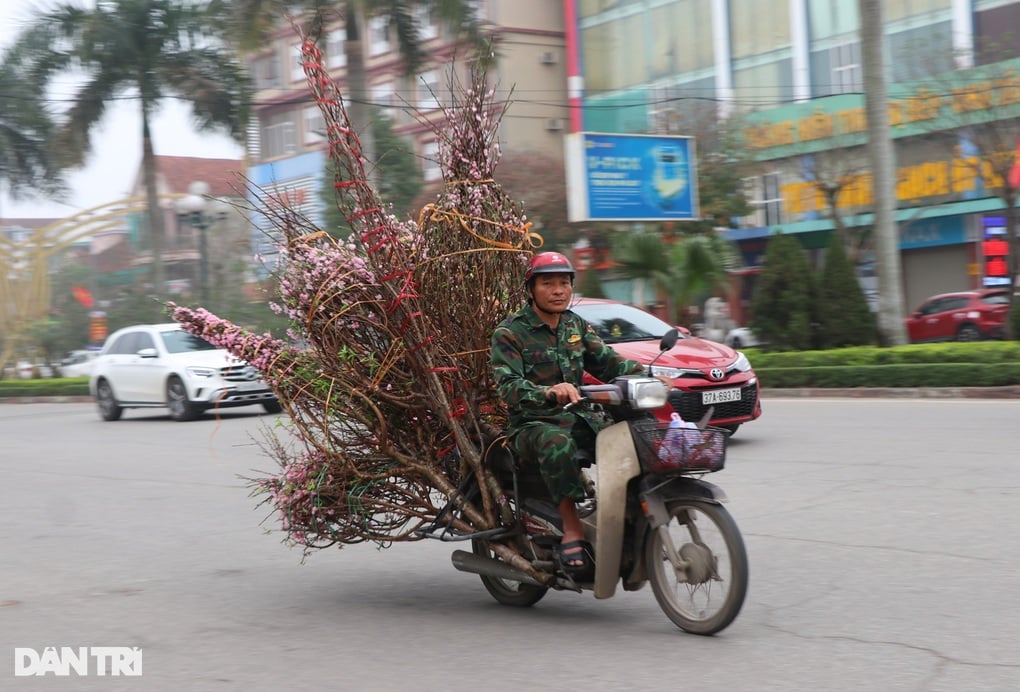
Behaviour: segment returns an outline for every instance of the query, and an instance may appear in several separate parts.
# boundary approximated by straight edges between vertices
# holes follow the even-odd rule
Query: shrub
[[[842,241],[838,234],[832,233],[818,287],[819,311],[818,345],[822,348],[833,348],[874,343],[877,332],[876,320],[870,309],[853,267],[845,252]]]
[[[1007,338],[1014,340],[1020,340],[1020,302],[1015,296],[1011,303],[1011,307],[1008,319],[1007,330]]]
[[[776,349],[808,349],[813,346],[814,298],[814,279],[805,254],[800,244],[794,237],[776,232],[771,237],[767,246],[759,282],[752,299],[751,313],[753,317],[750,326],[759,337]]]

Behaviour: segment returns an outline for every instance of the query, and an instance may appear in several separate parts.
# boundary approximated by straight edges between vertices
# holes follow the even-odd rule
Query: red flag
[[[94,307],[94,301],[90,291],[86,287],[76,286],[71,289],[73,297],[88,310]]]
[[[1020,188],[1020,138],[1018,138],[1014,158],[1013,164],[1008,176],[1008,183],[1011,189],[1016,189]]]

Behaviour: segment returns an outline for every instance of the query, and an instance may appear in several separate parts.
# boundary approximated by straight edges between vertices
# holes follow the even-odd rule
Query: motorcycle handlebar
[[[569,402],[563,406],[563,411],[568,411],[577,406],[589,403],[592,401],[589,397],[583,397],[575,402]]]

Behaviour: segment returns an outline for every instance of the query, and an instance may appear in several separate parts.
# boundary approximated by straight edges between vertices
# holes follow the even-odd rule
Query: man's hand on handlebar
[[[546,398],[561,404],[575,404],[583,398],[577,387],[570,383],[563,382],[549,387],[546,391]]]

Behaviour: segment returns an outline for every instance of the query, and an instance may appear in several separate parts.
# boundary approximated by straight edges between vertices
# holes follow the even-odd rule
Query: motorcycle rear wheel
[[[717,504],[693,500],[677,500],[667,505],[671,519],[668,525],[673,547],[689,565],[683,576],[674,567],[667,556],[662,537],[658,531],[652,531],[645,545],[645,566],[657,603],[670,620],[686,632],[702,635],[712,635],[726,628],[737,616],[745,599],[748,582],[748,561],[743,541],[737,525],[725,507]]]
[[[538,586],[515,581],[480,575],[481,580],[486,589],[495,600],[503,605],[518,607],[530,607],[542,599],[548,591],[547,587]],[[496,557],[489,547],[488,541],[477,539],[472,539],[472,550],[477,555],[488,557]]]

